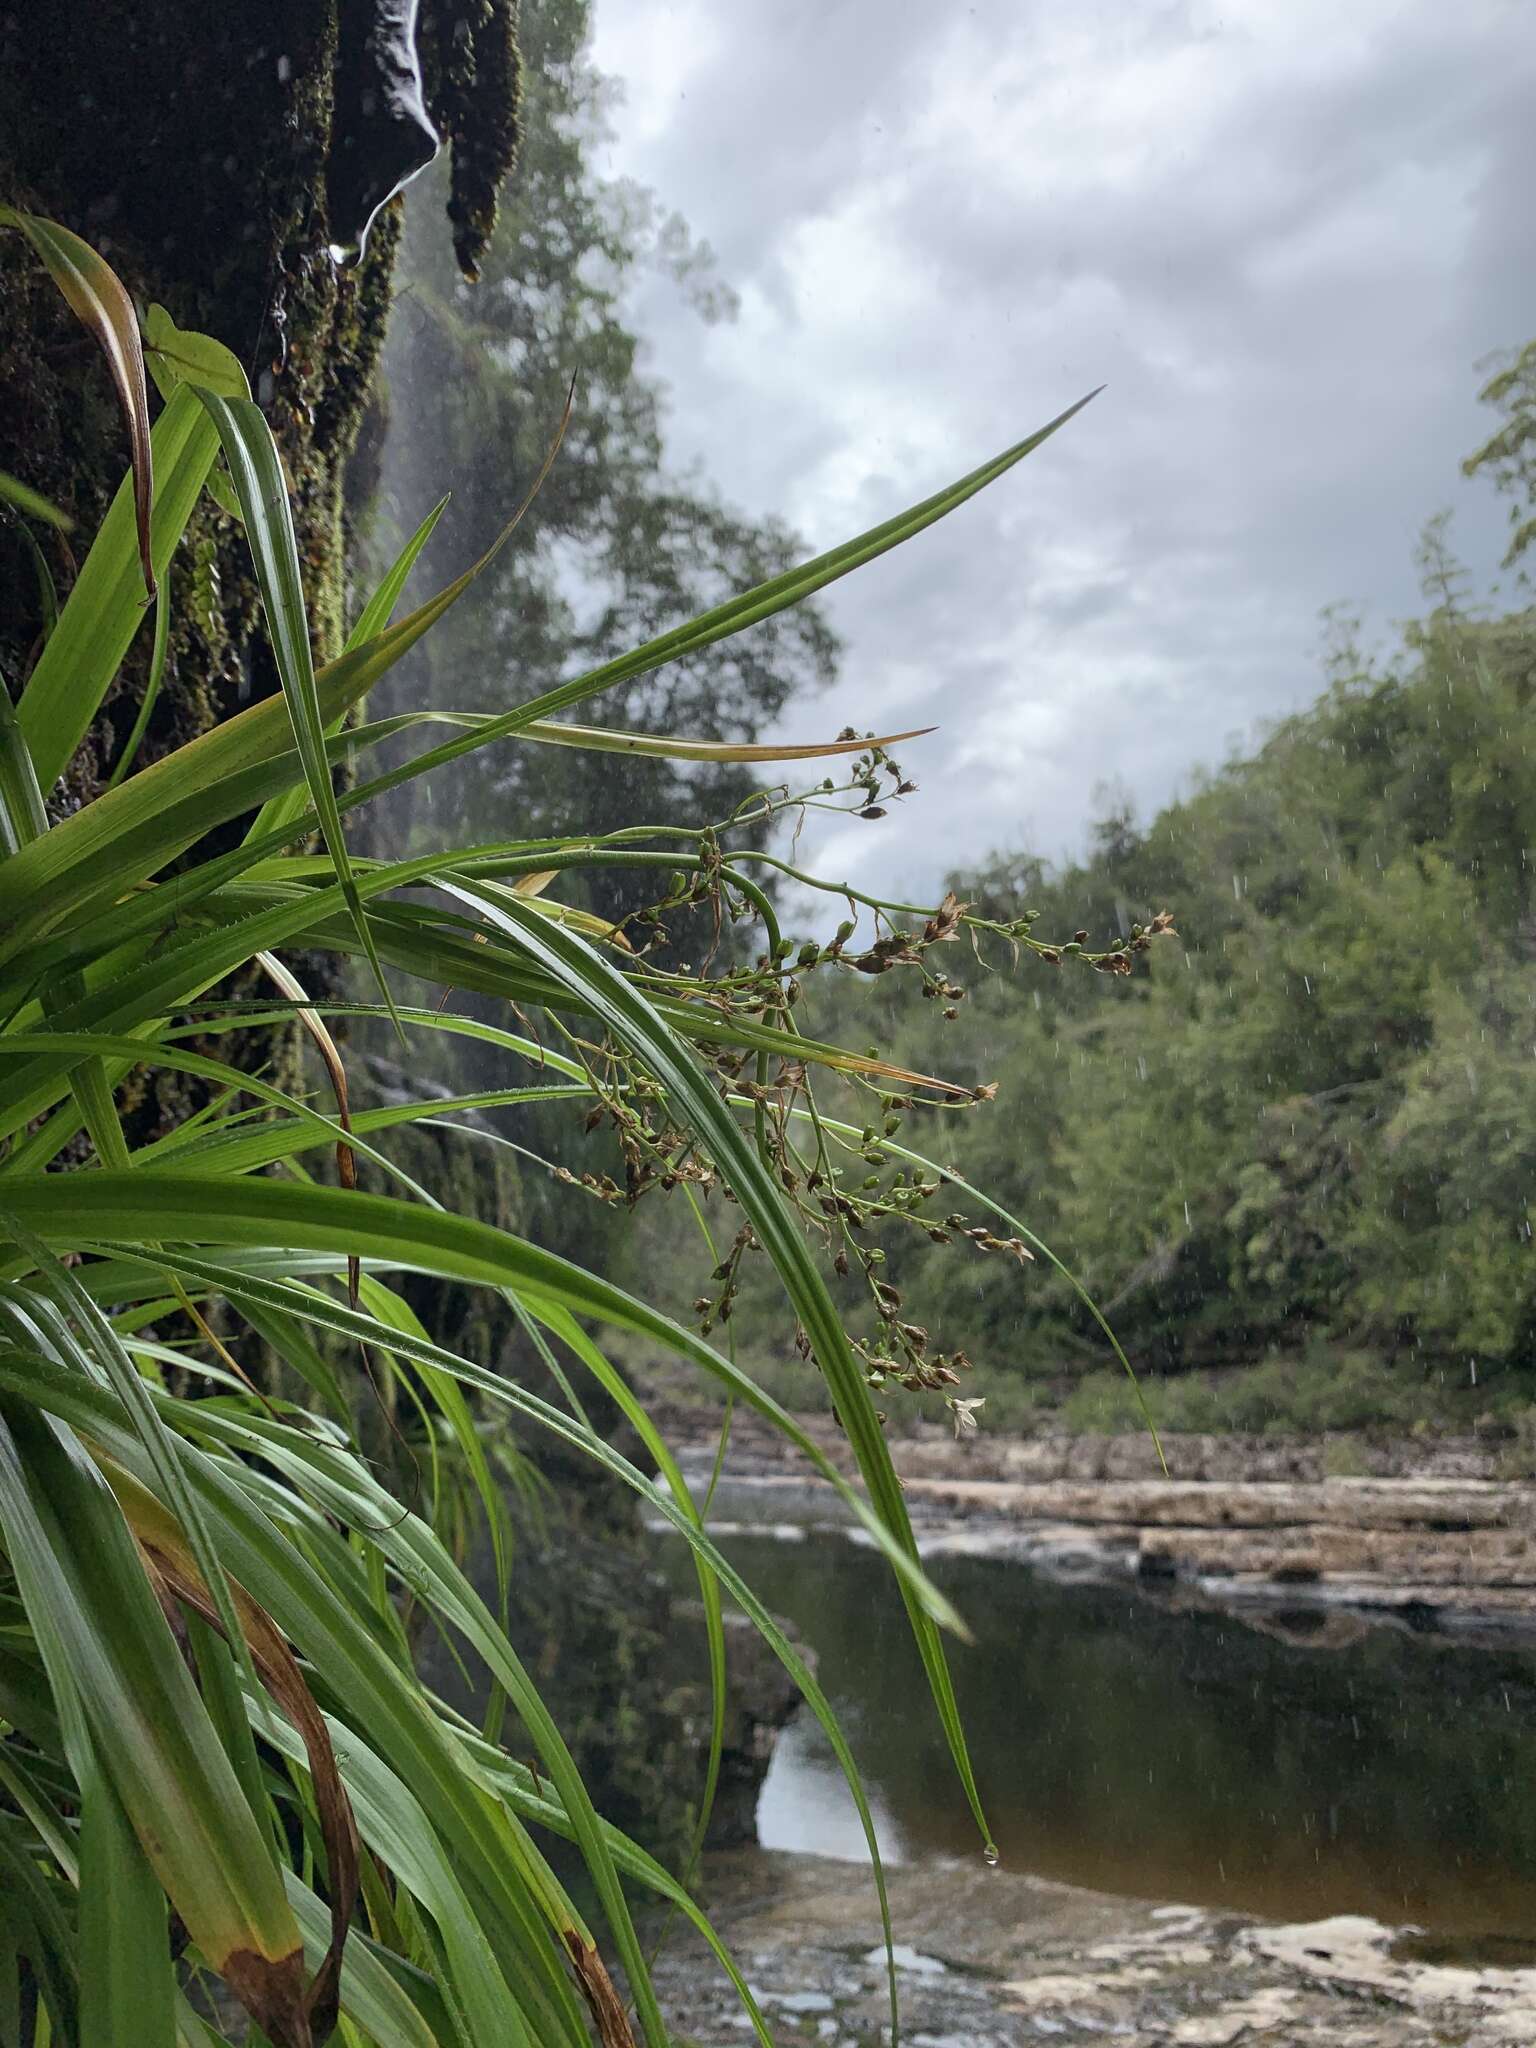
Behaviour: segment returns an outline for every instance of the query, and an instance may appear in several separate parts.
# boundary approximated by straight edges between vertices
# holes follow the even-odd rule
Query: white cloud
[[[784,723],[798,738],[842,725],[941,722],[941,735],[908,753],[924,795],[883,827],[843,826],[820,848],[860,879],[930,888],[943,866],[1030,831],[1047,853],[1079,846],[1098,783],[1125,783],[1147,813],[1234,734],[1313,695],[1319,608],[1345,598],[1384,623],[1415,608],[1411,541],[1426,514],[1456,503],[1460,546],[1481,567],[1497,556],[1499,509],[1458,477],[1458,459],[1482,438],[1474,360],[1529,335],[1536,53],[1527,0],[1275,0],[932,5],[911,0],[734,0],[731,8],[598,0],[596,61],[629,79],[607,166],[651,184],[712,243],[743,304],[737,324],[705,329],[659,280],[633,309],[674,399],[669,445],[746,508],[780,512],[821,547],[914,501],[1107,379],[1098,403],[981,500],[833,593],[828,604],[849,645],[843,678],[827,701],[793,706]]]

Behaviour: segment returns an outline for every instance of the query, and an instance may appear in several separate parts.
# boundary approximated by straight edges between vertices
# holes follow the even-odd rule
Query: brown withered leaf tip
[[[278,2048],[311,2048],[315,2039],[305,2005],[303,1952],[301,1948],[275,1961],[250,1950],[234,1950],[218,1963],[220,1975],[254,2021]]]
[[[566,1928],[562,1933],[581,1991],[591,2013],[601,2048],[636,2048],[635,2038],[626,2013],[604,1964],[596,1949],[588,1944],[576,1928]]]
[[[334,2032],[338,2019],[341,1963],[358,1887],[359,1842],[350,1802],[339,1771],[328,1728],[290,1646],[270,1614],[236,1580],[229,1582],[252,1661],[264,1685],[304,1742],[328,1869],[331,1910],[330,1938],[325,1955],[306,1989],[301,1950],[276,1962],[242,1950],[221,1962],[220,1972],[250,2014],[280,2048],[319,2048]],[[222,1634],[220,1616],[202,1580],[187,1564],[142,1534],[139,1547],[163,1606],[179,1600]]]

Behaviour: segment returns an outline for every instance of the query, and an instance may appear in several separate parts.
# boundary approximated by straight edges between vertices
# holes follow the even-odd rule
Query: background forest
[[[1171,1427],[1340,1429],[1507,1418],[1536,1397],[1536,1308],[1530,1218],[1536,979],[1530,848],[1536,844],[1536,779],[1527,736],[1536,668],[1536,616],[1471,602],[1442,521],[1430,519],[1420,549],[1425,611],[1389,653],[1366,654],[1345,611],[1327,615],[1320,697],[1220,767],[1191,766],[1190,794],[1140,824],[1133,790],[1107,801],[1088,858],[1063,868],[1022,847],[932,884],[1001,919],[1037,909],[1040,933],[1101,947],[1167,908],[1180,936],[1137,955],[1127,978],[1012,959],[1007,944],[945,969],[967,991],[953,1028],[912,971],[820,974],[805,996],[811,1029],[878,1041],[911,1067],[998,1088],[997,1113],[929,1113],[903,1134],[1024,1219],[1083,1280],[1128,1348],[1156,1417]],[[532,466],[573,371],[581,394],[569,442],[528,527],[497,565],[494,597],[450,626],[395,690],[397,702],[440,701],[469,672],[490,708],[542,686],[573,642],[595,659],[790,561],[792,536],[729,511],[701,478],[665,472],[665,401],[624,318],[627,285],[638,268],[661,267],[706,320],[730,317],[732,296],[686,228],[647,193],[596,175],[605,88],[586,56],[590,8],[564,0],[525,9],[524,153],[478,288],[463,286],[432,223],[436,194],[412,195],[382,404],[354,473],[353,504],[373,552],[384,554],[451,476],[455,494],[433,544],[457,557],[490,537],[513,471]],[[994,1426],[1058,1412],[1070,1427],[1138,1427],[1138,1405],[1081,1299],[1061,1275],[902,1227],[885,1241],[910,1313],[971,1359]],[[725,819],[753,786],[749,769],[683,767],[547,749],[472,758],[453,791],[468,830],[601,828],[637,814]],[[498,1197],[554,1241],[660,1278],[680,1310],[710,1288],[713,1260],[684,1202],[646,1201],[633,1217],[553,1180],[537,1161],[565,1144],[552,1109],[499,1119]],[[837,669],[836,637],[811,608],[637,685],[611,707],[615,724],[746,740]],[[1471,462],[1510,497],[1512,568],[1530,543],[1531,351],[1488,387],[1499,433]],[[814,1407],[822,1397],[747,1259],[741,1273],[745,1354],[782,1395]],[[654,891],[609,874],[591,908],[621,918]],[[782,911],[825,941],[832,911],[791,889]],[[476,1086],[472,1049],[457,1048],[438,1079]],[[591,1171],[613,1164],[600,1133],[589,1141]],[[398,808],[379,828],[396,839],[413,821]],[[900,806],[875,830],[901,832]]]
[[[1536,1360],[1530,1218],[1536,998],[1530,871],[1536,792],[1528,736],[1536,653],[1531,613],[1475,620],[1446,601],[1379,665],[1340,635],[1320,699],[1139,829],[1128,810],[1104,818],[1090,859],[1055,873],[1027,854],[1008,855],[950,884],[974,905],[1028,899],[1048,929],[1086,928],[1093,944],[1171,906],[1180,939],[1150,948],[1125,980],[1028,966],[1025,994],[1008,971],[971,972],[964,1044],[978,1080],[997,1080],[1004,1113],[951,1121],[929,1149],[1029,1222],[1089,1287],[1147,1379],[1154,1413],[1182,1428],[1344,1428],[1460,1417],[1531,1398]],[[1060,1278],[921,1244],[903,1250],[904,1286],[979,1363],[995,1413],[1066,1400],[1071,1423],[1134,1427],[1136,1409],[1081,1304]],[[882,985],[870,997],[906,1062],[944,1066],[945,1028],[930,1005],[907,1005]]]

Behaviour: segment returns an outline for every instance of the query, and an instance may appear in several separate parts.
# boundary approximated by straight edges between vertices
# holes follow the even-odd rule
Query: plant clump
[[[470,592],[557,462],[563,422],[503,534],[453,581],[402,615],[405,587],[439,514],[430,511],[332,649],[314,629],[302,481],[287,489],[278,440],[232,351],[165,312],[149,322],[154,417],[132,307],[100,274],[87,322],[121,359],[135,457],[32,657],[0,687],[0,1775],[1,1906],[24,2039],[158,2048],[209,2035],[192,2002],[215,1980],[277,2048],[314,2048],[341,2029],[365,2048],[444,2048],[452,2040],[666,2045],[668,2035],[630,1903],[633,1889],[664,1899],[712,1942],[758,2041],[770,2039],[750,1987],[681,1879],[603,1818],[527,1663],[460,1563],[465,1501],[484,1517],[503,1605],[513,1568],[492,1425],[508,1417],[629,1487],[680,1531],[695,1558],[710,1655],[711,1735],[695,1847],[719,1776],[725,1709],[723,1589],[753,1621],[821,1724],[854,1792],[885,1910],[878,1844],[853,1755],[812,1670],[715,1545],[669,1448],[611,1349],[616,1336],[665,1351],[782,1430],[841,1497],[891,1568],[979,1845],[994,1859],[943,1647],[960,1618],[923,1571],[870,1383],[948,1389],[964,1368],[913,1319],[867,1232],[873,1220],[956,1234],[1013,1269],[1039,1248],[1021,1227],[934,1220],[942,1190],[985,1199],[901,1143],[911,1104],[974,1105],[992,1093],[803,1032],[798,999],[810,975],[869,979],[871,957],[959,1001],[945,961],[962,940],[1045,954],[1030,920],[853,899],[875,930],[809,950],[786,942],[728,818],[661,853],[655,903],[621,926],[562,898],[561,876],[635,858],[664,827],[357,854],[348,835],[363,805],[494,745],[773,761],[778,749],[567,725],[566,711],[780,612],[929,526],[1029,456],[1078,407],[883,525],[500,712],[370,714],[370,690]],[[463,1214],[404,1167],[391,1134],[533,1102],[564,1101],[615,1133],[624,1175],[588,1184],[605,1201],[710,1184],[740,1219],[698,1327],[509,1227]],[[48,806],[143,635],[157,674],[183,590],[165,569],[210,498],[244,548],[277,688],[165,755],[123,753],[89,802]],[[859,1487],[710,1334],[748,1253],[759,1255],[846,1431]],[[404,1048],[446,1032],[494,1052],[493,1085],[456,1098],[406,1086],[392,1103],[356,1109],[334,1025],[363,1014],[383,1019]],[[514,1316],[561,1398],[537,1396],[500,1360],[449,1347],[413,1313],[403,1285],[413,1276],[492,1295]],[[481,1667],[493,1692],[481,1726],[452,1711],[417,1673],[411,1629],[432,1624]],[[649,944],[683,906],[725,930],[754,914],[767,935],[755,958],[665,965]],[[848,787],[865,813],[906,782],[889,751],[913,735],[847,736],[782,756],[852,762]],[[424,1419],[430,1467],[403,1501],[368,1448],[376,1410]],[[303,1029],[322,1062],[318,1093],[234,1055],[277,1022]],[[147,1131],[127,1112],[146,1075],[197,1084],[199,1106]],[[93,258],[26,213],[5,216],[64,284]],[[579,1382],[624,1415],[663,1487],[592,1427]],[[815,1074],[845,1077],[871,1105],[862,1126],[822,1113]],[[877,1328],[853,1339],[828,1281],[861,1273]],[[574,1843],[594,1907],[577,1907],[548,1850]],[[763,794],[770,811],[828,800],[835,789]],[[386,740],[419,749],[381,769]]]

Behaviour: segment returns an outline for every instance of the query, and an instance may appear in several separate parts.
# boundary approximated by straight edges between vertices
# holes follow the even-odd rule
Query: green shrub
[[[1515,1482],[1536,1481],[1536,1403],[1515,1409],[1509,1419],[1509,1438],[1498,1453],[1497,1468],[1500,1477]]]
[[[1341,1479],[1366,1476],[1370,1469],[1359,1437],[1353,1434],[1331,1434],[1324,1439],[1322,1465],[1324,1477]]]
[[[1160,1432],[1300,1436],[1347,1434],[1375,1429],[1406,1433],[1418,1425],[1451,1419],[1438,1385],[1417,1368],[1357,1351],[1341,1351],[1319,1344],[1301,1352],[1273,1355],[1257,1364],[1163,1378],[1145,1374],[1138,1383],[1148,1413]],[[1114,1434],[1147,1427],[1135,1393],[1123,1374],[1103,1371],[1086,1375],[1073,1389],[1059,1410],[1060,1426],[1073,1431]]]

